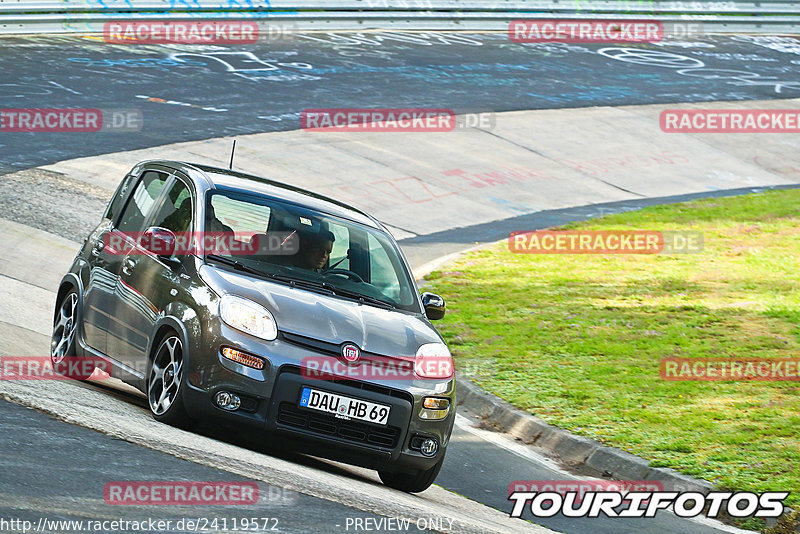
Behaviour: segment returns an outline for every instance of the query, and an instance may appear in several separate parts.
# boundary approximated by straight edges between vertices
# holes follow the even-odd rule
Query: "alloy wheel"
[[[148,386],[148,400],[151,411],[156,415],[162,415],[166,413],[178,397],[181,383],[183,360],[182,346],[179,338],[173,335],[163,339],[156,352],[149,375]]]
[[[77,294],[73,292],[67,295],[67,297],[63,300],[56,318],[51,339],[51,349],[50,354],[53,365],[57,365],[61,363],[74,345],[74,339],[76,330],[77,308],[78,299]]]

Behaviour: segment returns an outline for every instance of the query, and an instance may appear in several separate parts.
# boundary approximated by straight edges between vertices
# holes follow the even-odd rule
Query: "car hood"
[[[384,309],[335,296],[331,296],[267,280],[260,279],[214,267],[205,264],[200,271],[201,276],[218,295],[231,294],[250,299],[262,305],[272,313],[277,323],[279,331],[296,334],[325,342],[339,344],[351,341],[365,351],[385,356],[400,357],[414,357],[418,348],[423,344],[443,342],[441,337],[422,315]]]

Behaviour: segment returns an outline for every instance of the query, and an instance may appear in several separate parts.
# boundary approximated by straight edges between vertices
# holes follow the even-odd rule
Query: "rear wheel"
[[[441,459],[433,466],[426,470],[420,470],[413,474],[409,473],[399,472],[379,471],[378,474],[383,483],[388,486],[401,491],[412,493],[418,493],[427,489],[434,481],[438,475],[444,461],[444,454]]]
[[[189,427],[192,422],[187,413],[183,401],[183,374],[184,352],[182,344],[178,336],[173,332],[169,332],[159,342],[153,357],[148,375],[148,384],[147,388],[148,404],[155,419],[161,422],[178,427]]]

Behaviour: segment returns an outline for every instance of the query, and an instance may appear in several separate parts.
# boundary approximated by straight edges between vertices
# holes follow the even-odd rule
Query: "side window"
[[[191,231],[192,218],[193,214],[192,201],[190,190],[186,184],[177,178],[170,188],[160,207],[156,213],[150,225],[168,229],[177,234]]]
[[[350,269],[350,261],[347,257],[348,251],[350,247],[350,241],[349,230],[345,227],[337,224],[329,223],[328,227],[333,234],[335,238],[329,260],[329,266],[337,265],[335,268]]]
[[[167,180],[167,174],[155,171],[147,171],[142,176],[126,205],[118,226],[119,230],[125,232],[134,232],[142,230],[143,225],[146,217],[151,210],[158,196],[161,192]]]
[[[104,218],[112,220],[116,220],[116,218],[119,214],[122,208],[124,199],[128,190],[135,181],[136,175],[129,174],[124,177],[114,194],[110,202],[104,215]]]
[[[368,237],[369,249],[370,277],[369,283],[379,288],[383,294],[388,296],[397,301],[401,301],[401,288],[400,283],[397,278],[397,273],[389,255],[380,241],[370,234]]]

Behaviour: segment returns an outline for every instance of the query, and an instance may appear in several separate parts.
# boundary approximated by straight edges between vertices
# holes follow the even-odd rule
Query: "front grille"
[[[277,421],[280,424],[309,431],[316,434],[344,439],[351,442],[370,445],[382,448],[391,449],[396,447],[401,432],[399,428],[390,426],[384,427],[379,427],[354,421],[349,421],[325,414],[319,414],[304,410],[289,402],[284,402],[279,405]]]
[[[346,385],[354,388],[381,394],[387,396],[404,400],[413,406],[414,402],[413,396],[409,393],[405,391],[394,389],[380,385],[362,381],[338,379],[334,381],[337,384]],[[281,372],[285,372],[300,375],[302,374],[300,367],[290,365],[286,365],[281,368]]]

